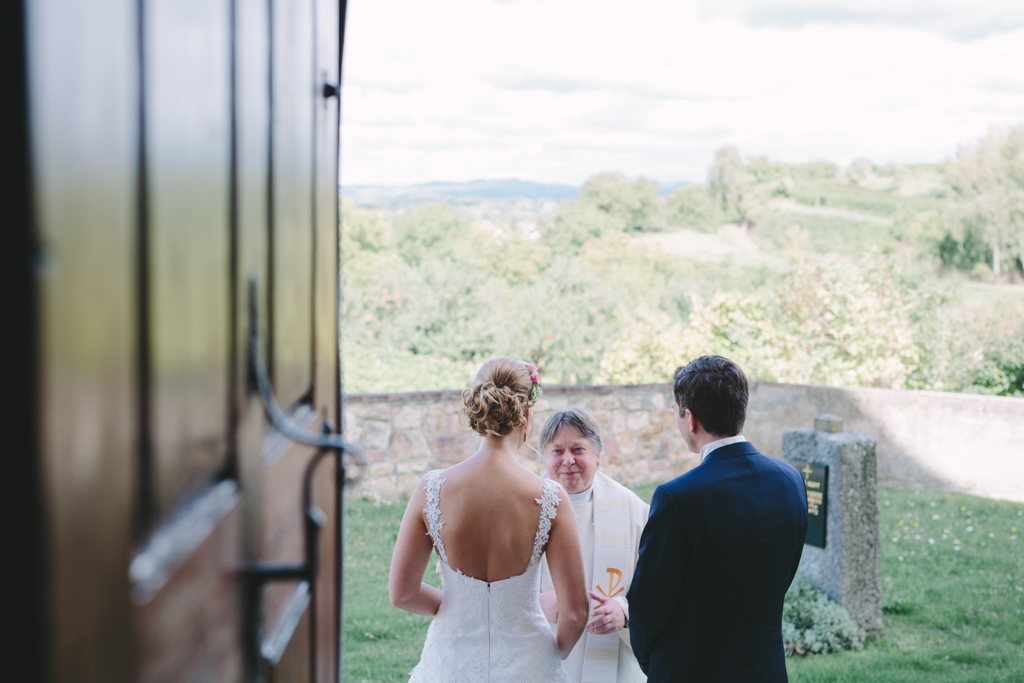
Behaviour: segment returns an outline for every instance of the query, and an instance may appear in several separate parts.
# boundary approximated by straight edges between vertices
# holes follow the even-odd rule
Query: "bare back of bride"
[[[532,420],[531,410],[540,392],[535,368],[515,359],[494,358],[483,364],[472,386],[463,393],[463,417],[482,438],[477,452],[463,463],[425,474],[410,501],[400,528],[391,567],[389,590],[393,606],[432,618],[420,662],[412,672],[412,683],[569,681],[560,666],[583,632],[588,616],[589,604],[576,522],[566,492],[557,483],[540,478],[518,463],[516,453],[529,437]],[[546,554],[560,612],[555,634],[539,605],[540,557]],[[437,549],[443,591],[421,581],[433,549]]]

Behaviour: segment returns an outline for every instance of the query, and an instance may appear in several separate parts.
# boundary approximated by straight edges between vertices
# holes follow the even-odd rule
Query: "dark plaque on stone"
[[[808,526],[805,540],[806,544],[825,549],[826,537],[827,494],[828,466],[794,460],[790,462],[802,473],[806,490],[808,510]]]
[[[782,453],[785,461],[795,466],[805,484],[807,498],[808,526],[798,571],[813,581],[833,600],[842,604],[860,627],[870,631],[882,628],[882,601],[877,486],[876,442],[872,437],[843,429],[841,419],[833,415],[815,416],[815,429],[789,429],[784,432]]]

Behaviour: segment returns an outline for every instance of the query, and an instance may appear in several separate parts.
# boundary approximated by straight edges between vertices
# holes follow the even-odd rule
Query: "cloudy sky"
[[[745,157],[764,155],[779,161],[831,160],[844,166],[859,157],[881,162],[936,162],[954,156],[959,145],[973,141],[993,125],[1024,124],[1024,0],[1010,0],[496,0],[349,0],[342,94],[342,183],[388,184],[506,178],[578,184],[597,171],[619,171],[667,182],[703,180],[715,148],[734,143]]]

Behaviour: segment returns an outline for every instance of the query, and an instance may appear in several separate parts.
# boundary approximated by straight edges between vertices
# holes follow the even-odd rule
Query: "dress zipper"
[[[487,582],[487,594],[488,598],[487,603],[488,639],[488,648],[487,677],[488,683],[490,683],[491,657],[491,626],[490,619],[491,615],[490,600],[491,583]]]

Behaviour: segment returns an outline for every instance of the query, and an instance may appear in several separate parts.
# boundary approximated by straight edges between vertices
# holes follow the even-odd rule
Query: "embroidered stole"
[[[634,551],[630,533],[630,520],[629,503],[627,496],[599,472],[594,479],[594,525],[593,592],[610,597],[620,597],[627,591],[632,579],[634,556]],[[618,633],[599,635],[584,633],[586,639],[582,679],[582,683],[616,683],[617,676],[620,638]]]

